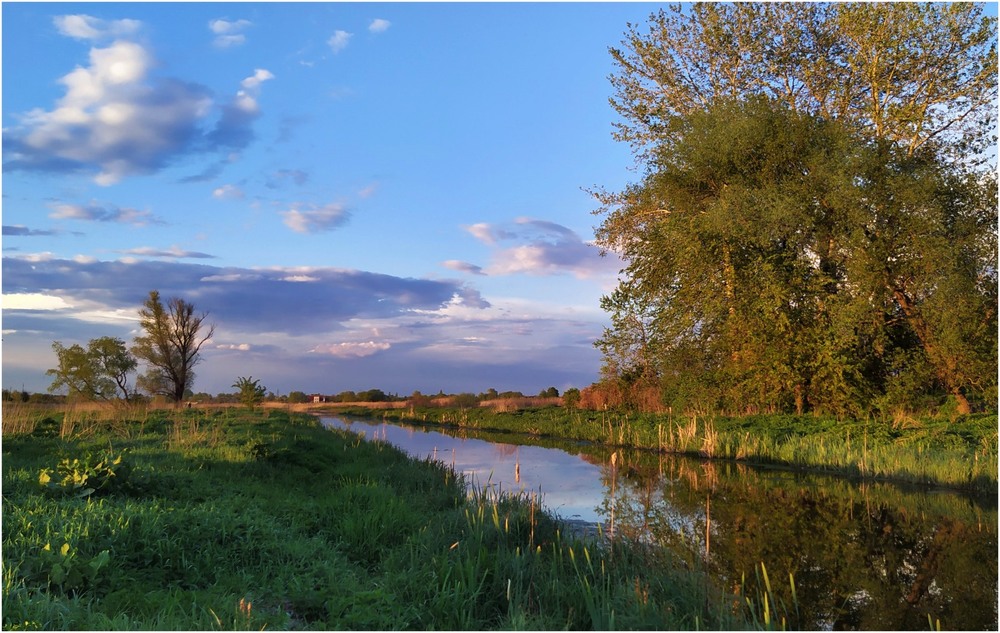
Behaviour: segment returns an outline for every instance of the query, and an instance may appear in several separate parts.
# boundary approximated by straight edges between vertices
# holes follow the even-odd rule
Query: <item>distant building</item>
[[[310,397],[310,401],[314,403],[323,403],[328,402],[328,397],[324,395],[318,394],[312,394]]]

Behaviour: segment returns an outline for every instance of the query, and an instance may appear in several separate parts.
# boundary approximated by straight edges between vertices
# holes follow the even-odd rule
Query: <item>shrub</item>
[[[60,461],[55,470],[47,468],[40,471],[38,483],[50,494],[66,494],[78,497],[88,497],[92,495],[109,493],[121,488],[125,484],[132,467],[124,459],[123,453],[115,457],[109,453],[98,454],[88,453],[82,460],[78,458],[66,458]]]

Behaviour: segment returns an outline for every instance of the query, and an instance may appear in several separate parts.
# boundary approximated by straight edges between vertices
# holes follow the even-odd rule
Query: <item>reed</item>
[[[462,426],[490,431],[513,432],[556,438],[763,464],[777,464],[862,478],[958,488],[984,494],[995,492],[997,484],[997,415],[987,414],[942,418],[907,419],[906,424],[865,420],[843,420],[810,416],[762,415],[738,418],[715,416],[675,416],[671,414],[630,414],[602,411],[568,410],[559,406],[503,412],[483,408],[463,410]],[[456,412],[441,408],[417,409],[411,415],[404,410],[385,411],[386,420],[419,419],[422,425],[457,425]],[[342,415],[364,417],[372,415],[367,410],[347,410]]]

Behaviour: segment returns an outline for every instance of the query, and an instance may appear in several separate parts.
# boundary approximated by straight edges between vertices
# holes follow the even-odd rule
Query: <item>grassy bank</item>
[[[467,496],[462,482],[440,463],[414,461],[390,446],[319,427],[314,418],[280,411],[130,411],[114,413],[44,411],[9,425],[5,410],[3,445],[3,629],[440,629],[741,628],[763,624],[761,602],[717,593],[703,574],[679,568],[665,557],[618,543],[610,547],[572,540],[528,498]]]
[[[996,414],[961,416],[953,420],[942,418],[909,419],[901,422],[857,421],[807,416],[773,415],[737,418],[615,413],[551,407],[502,412],[486,408],[454,409],[436,408],[375,411],[360,408],[342,410],[338,414],[426,424],[437,424],[476,429],[524,433],[597,443],[612,446],[640,448],[721,459],[806,468],[860,478],[956,488],[980,494],[996,494],[998,458],[998,419]]]

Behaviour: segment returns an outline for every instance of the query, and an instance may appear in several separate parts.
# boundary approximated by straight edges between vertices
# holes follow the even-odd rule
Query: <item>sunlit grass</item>
[[[720,594],[702,573],[676,564],[667,556],[624,541],[579,540],[562,532],[562,524],[542,511],[534,497],[479,490],[467,496],[465,482],[441,462],[412,460],[393,447],[345,432],[323,430],[315,419],[278,410],[249,414],[236,410],[109,410],[67,408],[17,411],[24,419],[5,428],[3,447],[3,623],[5,629],[162,629],[239,630],[319,628],[383,629],[744,628],[748,611]],[[123,484],[86,498],[41,488],[38,473],[66,458],[90,453],[124,455],[129,465]]]
[[[957,488],[982,493],[995,492],[997,484],[997,416],[989,413],[955,418],[907,419],[905,425],[894,421],[848,420],[807,416],[764,415],[739,418],[712,416],[683,416],[576,410],[556,407],[500,412],[484,408],[453,411],[437,408],[418,410],[401,409],[374,412],[360,409],[345,411],[343,415],[455,426],[459,428],[502,431],[591,442],[603,445],[646,449],[721,459],[807,468],[853,477]]]

